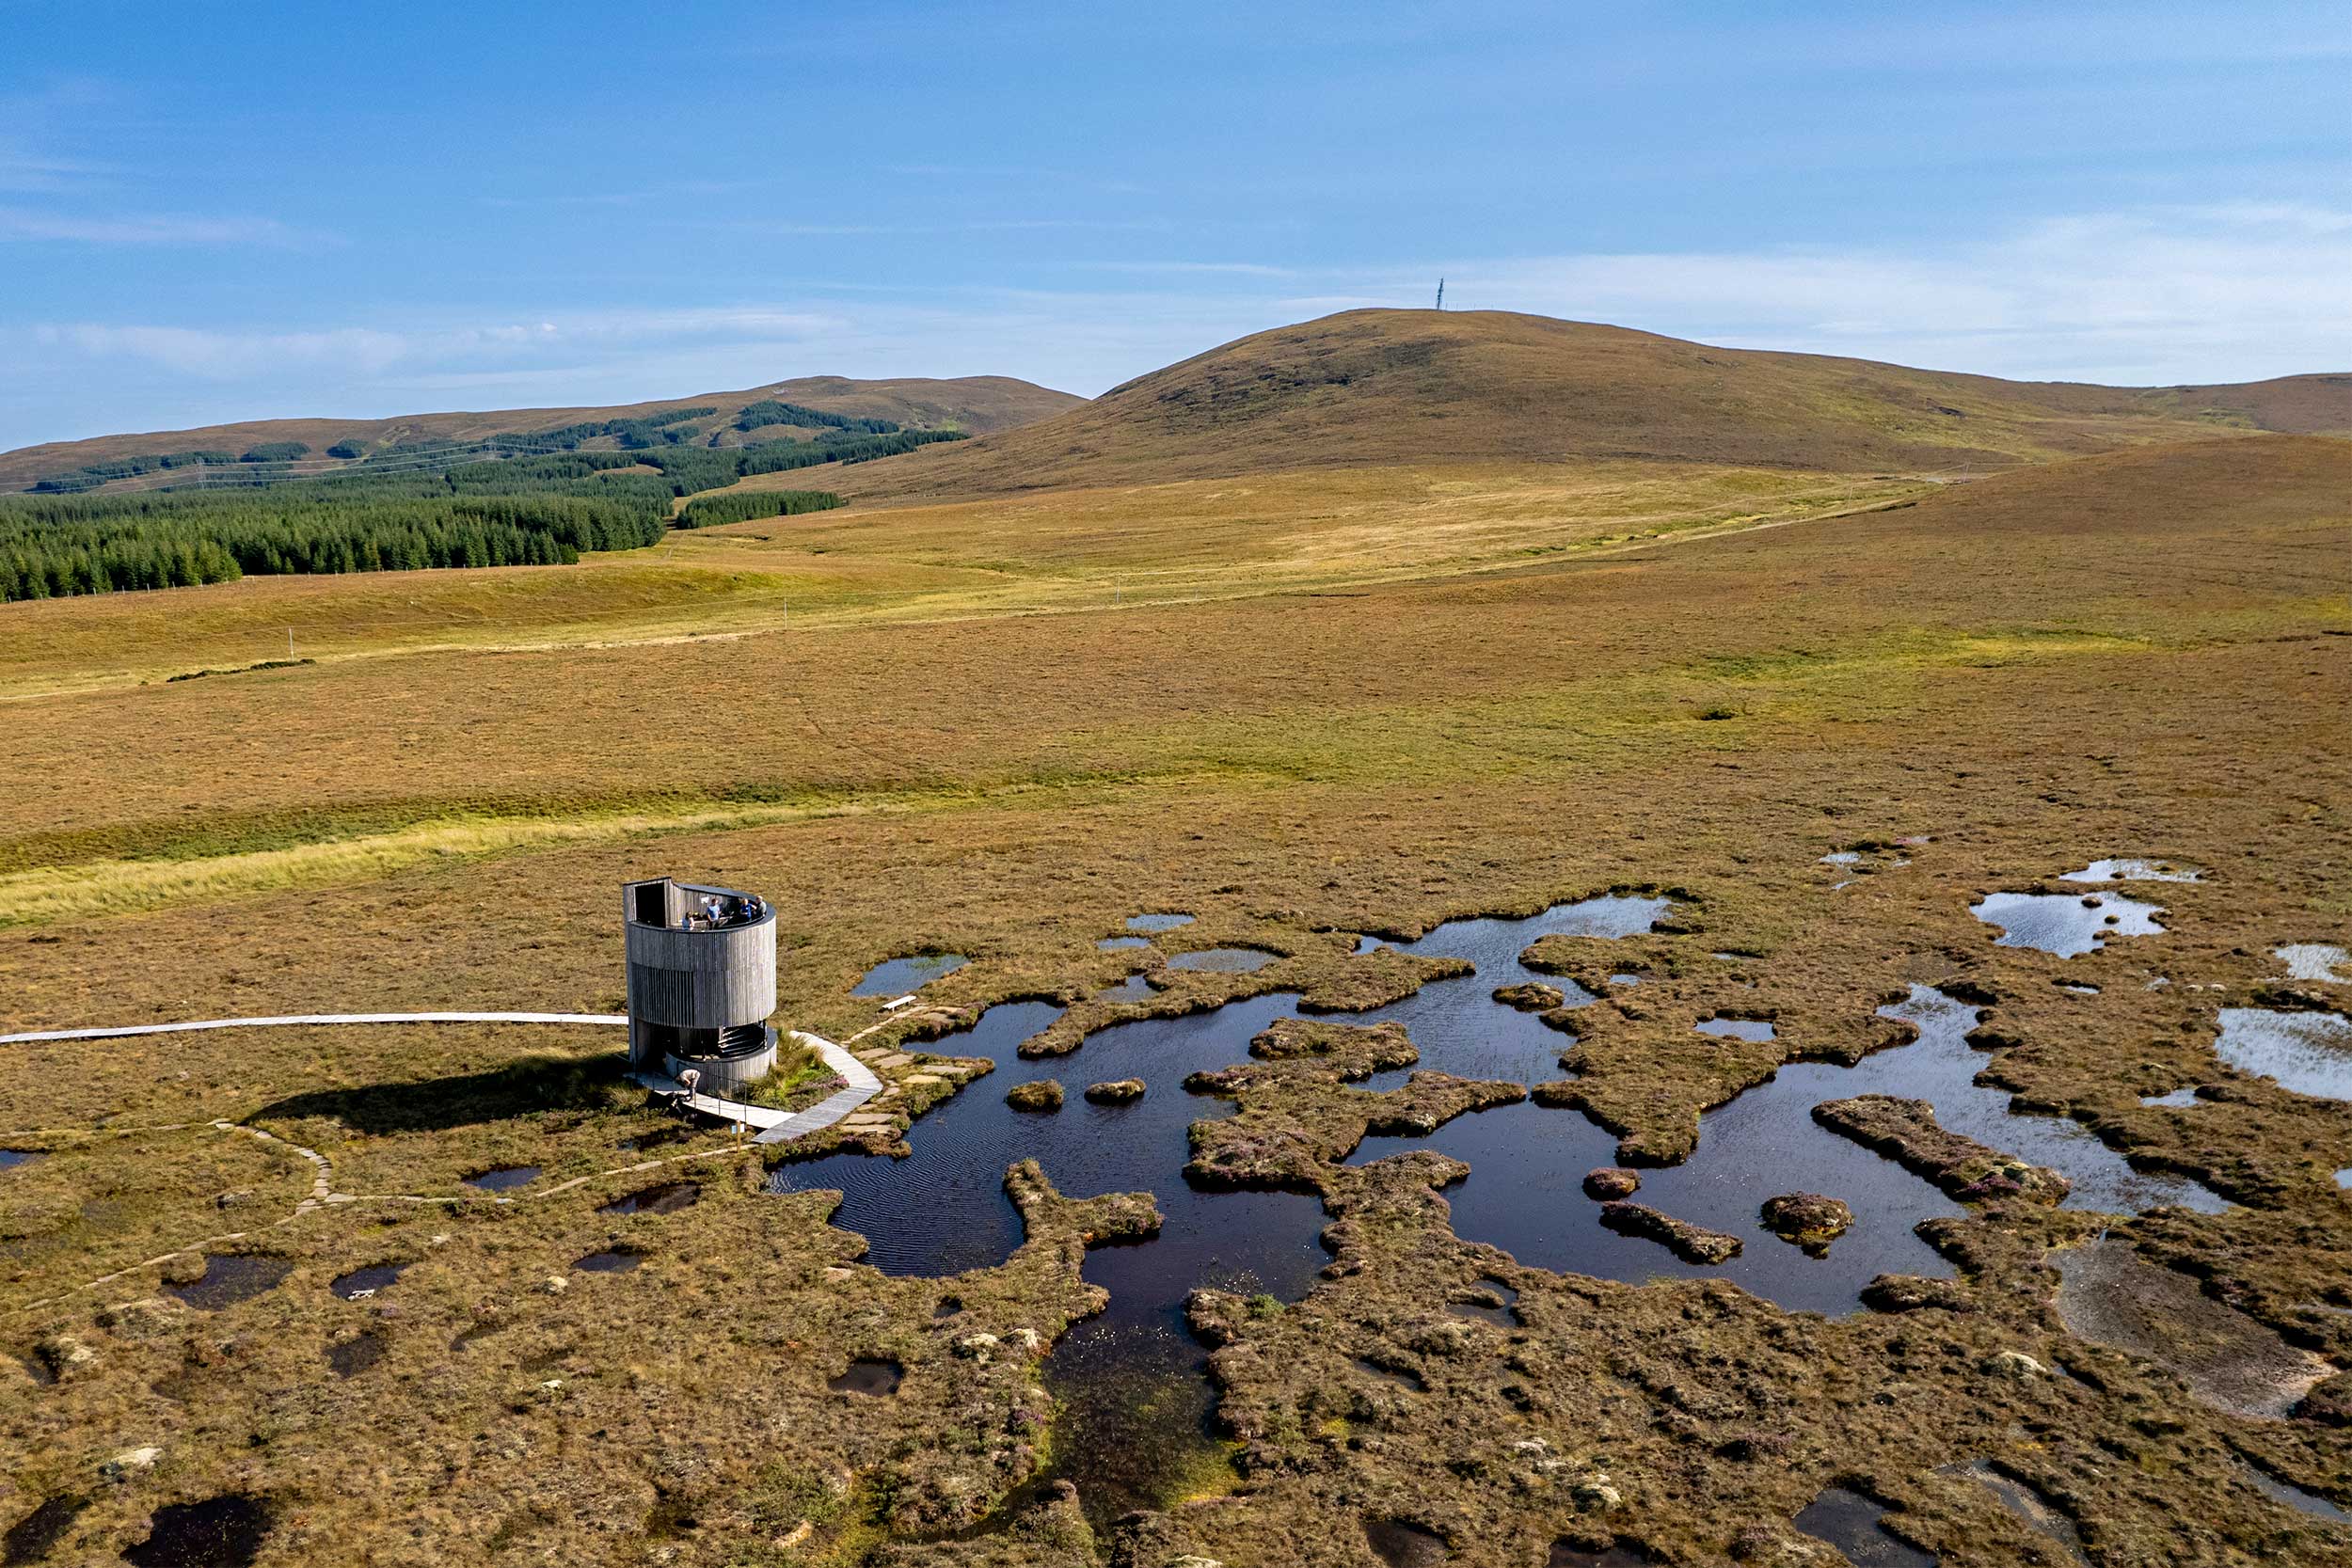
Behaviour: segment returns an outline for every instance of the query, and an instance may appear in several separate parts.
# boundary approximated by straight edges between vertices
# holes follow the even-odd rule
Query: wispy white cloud
[[[1280,278],[1299,277],[1309,275],[1297,268],[1246,261],[1104,261],[1081,263],[1090,269],[1111,273],[1216,276]]]
[[[1178,226],[1167,219],[1111,219],[1078,217],[1007,217],[960,220],[918,224],[805,221],[751,218],[716,218],[692,222],[685,226],[717,231],[800,236],[874,235],[906,236],[1037,231],[1169,232]]]
[[[17,194],[40,194],[62,190],[74,181],[91,178],[108,172],[103,165],[44,153],[11,136],[0,133],[0,190]]]
[[[1132,195],[1144,193],[1149,187],[1131,180],[1104,178],[1099,175],[1049,167],[913,162],[883,165],[880,170],[888,175],[914,178],[930,178],[967,182],[989,180],[1012,180],[1025,182],[1055,182],[1103,192]]]
[[[2321,206],[2244,204],[2076,214],[1941,247],[1861,245],[1795,248],[1431,260],[1379,268],[1285,268],[1248,261],[1128,261],[1091,273],[1104,286],[1012,290],[960,281],[919,290],[844,282],[800,300],[558,311],[533,316],[241,329],[94,321],[0,329],[0,445],[115,429],[310,412],[388,415],[467,400],[476,406],[600,404],[741,387],[811,373],[882,376],[1007,373],[1089,394],[1249,331],[1363,305],[1424,307],[1441,272],[1450,307],[1520,310],[1613,323],[1724,344],[1811,351],[2024,378],[2169,384],[2352,368],[2352,212]]]
[[[0,206],[0,243],[148,246],[170,245],[310,247],[332,243],[332,237],[264,216],[163,211],[125,196],[123,186],[135,182],[133,171],[86,155],[91,127],[102,120],[119,133],[135,116],[136,108],[122,90],[103,81],[74,77],[33,92],[0,96],[0,190],[20,199]]]
[[[683,198],[734,196],[772,187],[778,182],[771,180],[726,180],[691,179],[654,187],[578,192],[530,192],[474,197],[475,203],[489,208],[524,211],[575,208],[604,208],[638,206],[649,203],[675,204]]]
[[[2352,365],[2352,213],[2326,207],[2247,204],[2093,214],[2050,219],[2004,235],[1931,251],[1876,245],[1454,261],[1393,277],[1400,292],[1423,273],[1447,272],[1450,302],[1614,322],[1734,345],[1800,349],[2013,376],[2161,383],[2255,377]]]
[[[82,215],[16,207],[0,207],[0,241],[52,242],[100,245],[239,245],[309,246],[330,243],[332,237],[263,217],[153,214]]]
[[[237,332],[160,325],[62,324],[35,326],[27,335],[36,352],[87,361],[129,360],[181,375],[213,381],[241,381],[329,365],[358,375],[378,374],[418,353],[421,345],[415,335],[360,328],[286,332]]]
[[[324,371],[363,381],[400,372],[421,376],[490,378],[567,372],[556,362],[587,354],[712,340],[769,344],[795,342],[846,325],[837,316],[755,307],[581,312],[547,320],[405,328],[352,326],[290,331],[213,329],[148,325],[56,324],[34,326],[24,335],[33,350],[56,357],[127,361],[214,382],[243,382]]]

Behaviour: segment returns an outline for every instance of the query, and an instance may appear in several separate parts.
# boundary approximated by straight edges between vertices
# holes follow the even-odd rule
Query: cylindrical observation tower
[[[686,884],[663,878],[624,884],[624,912],[630,1061],[634,1068],[677,1077],[690,1069],[696,1070],[701,1092],[725,1096],[766,1074],[775,1064],[777,1035],[767,1022],[776,1005],[776,937],[774,911],[761,898],[733,890]]]

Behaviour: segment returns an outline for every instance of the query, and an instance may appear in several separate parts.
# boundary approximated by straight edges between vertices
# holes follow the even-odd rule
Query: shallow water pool
[[[2297,943],[2275,948],[2273,954],[2286,965],[2290,977],[2297,980],[2334,984],[2352,984],[2352,958],[2342,946],[2318,943]]]
[[[2114,858],[2094,861],[2083,869],[2061,874],[2061,880],[2090,883],[2128,880],[2175,882],[2197,882],[2202,879],[2202,870],[2178,865],[2171,862],[2132,858]]]
[[[167,1285],[169,1292],[200,1310],[216,1311],[259,1295],[278,1285],[291,1273],[293,1265],[288,1259],[262,1255],[230,1255],[207,1254],[205,1275],[192,1283]]]
[[[1687,1222],[1741,1238],[1742,1253],[1721,1265],[1685,1263],[1654,1243],[1606,1229],[1580,1185],[1586,1171],[1615,1163],[1615,1138],[1576,1112],[1522,1102],[1461,1117],[1427,1135],[1367,1138],[1348,1161],[1353,1164],[1420,1147],[1469,1163],[1471,1175],[1447,1192],[1457,1235],[1500,1246],[1529,1265],[1637,1282],[1655,1277],[1724,1276],[1786,1307],[1838,1314],[1858,1309],[1860,1289],[1880,1272],[1948,1278],[1951,1269],[1913,1232],[1921,1220],[1962,1212],[1958,1204],[1892,1162],[1814,1123],[1811,1109],[1822,1101],[1873,1093],[1928,1100],[1944,1128],[2066,1173],[2074,1185],[2066,1206],[2128,1213],[2173,1203],[2212,1213],[2227,1205],[2187,1179],[2143,1175],[2080,1125],[2058,1118],[2011,1115],[2005,1093],[1974,1085],[1984,1057],[1965,1041],[1980,1011],[1924,986],[1879,1013],[1915,1028],[1916,1041],[1875,1053],[1851,1068],[1798,1062],[1701,1117],[1698,1149],[1680,1165],[1644,1170],[1635,1199]],[[1818,1259],[1765,1230],[1758,1212],[1763,1198],[1792,1190],[1842,1198],[1854,1212],[1854,1225]],[[1423,1046],[1423,1065],[1454,1069]]]
[[[2287,1090],[2318,1098],[2352,1101],[2352,1020],[2334,1013],[2224,1007],[2219,1013],[2219,1031],[2215,1049],[2222,1060],[2240,1070],[2270,1078]]]
[[[1146,1000],[1156,993],[1144,974],[1137,974],[1129,976],[1117,984],[1096,991],[1091,1000],[1102,1003],[1119,1003]]]
[[[541,1166],[518,1165],[488,1169],[463,1178],[465,1184],[485,1191],[503,1192],[525,1184],[542,1175]]]
[[[891,1275],[942,1277],[1000,1263],[1022,1241],[1019,1216],[1002,1188],[1008,1165],[1031,1157],[1066,1196],[1151,1191],[1166,1219],[1156,1240],[1089,1251],[1084,1276],[1111,1292],[1106,1313],[1066,1333],[1045,1363],[1048,1382],[1062,1403],[1056,1469],[1026,1488],[1070,1478],[1095,1519],[1163,1501],[1170,1481],[1215,1462],[1204,1353],[1183,1321],[1184,1295],[1202,1283],[1298,1300],[1325,1263],[1320,1200],[1297,1194],[1196,1190],[1183,1179],[1191,1123],[1231,1115],[1230,1103],[1183,1090],[1186,1076],[1248,1061],[1249,1040],[1275,1020],[1297,1016],[1295,994],[1248,997],[1209,1012],[1128,1022],[1095,1031],[1073,1056],[1024,1060],[1017,1048],[1060,1016],[1052,1003],[1002,1003],[930,1050],[988,1059],[1019,1078],[1054,1077],[1070,1092],[1057,1115],[1014,1112],[996,1085],[975,1083],[914,1122],[906,1160],[842,1153],[778,1166],[771,1191],[841,1190],[834,1224],[868,1239],[867,1261]],[[1627,1278],[1725,1275],[1787,1305],[1847,1312],[1873,1273],[1949,1274],[1909,1227],[1958,1207],[1891,1163],[1811,1123],[1813,1103],[1867,1091],[1933,1099],[1949,1127],[2079,1174],[2076,1199],[2169,1201],[2181,1188],[2141,1180],[2090,1134],[2071,1123],[2007,1114],[2007,1097],[1970,1084],[1983,1058],[1963,1039],[1978,1013],[1923,987],[1887,1015],[1915,1022],[1922,1037],[1849,1069],[1801,1063],[1703,1118],[1699,1156],[1683,1166],[1647,1172],[1639,1197],[1680,1218],[1741,1235],[1747,1251],[1723,1269],[1684,1264],[1656,1243],[1606,1231],[1579,1183],[1588,1168],[1614,1163],[1614,1139],[1577,1113],[1522,1103],[1459,1118],[1426,1137],[1367,1140],[1351,1163],[1414,1147],[1433,1147],[1470,1162],[1472,1176],[1448,1192],[1459,1234],[1502,1245],[1528,1263]],[[1610,895],[1519,919],[1455,920],[1398,949],[1468,959],[1476,973],[1429,983],[1400,1002],[1336,1021],[1404,1025],[1426,1069],[1528,1084],[1559,1076],[1558,1057],[1574,1037],[1492,998],[1495,989],[1531,980],[1560,988],[1572,1009],[1594,999],[1573,981],[1527,969],[1519,956],[1542,935],[1615,937],[1647,929],[1670,908],[1665,898]],[[1798,1187],[1847,1198],[1856,1225],[1819,1260],[1760,1228],[1760,1199]],[[1146,1081],[1142,1101],[1102,1106],[1081,1097],[1088,1083],[1127,1076]],[[1414,1069],[1397,1069],[1366,1081],[1368,1092],[1399,1086]]]
[[[330,1284],[331,1293],[343,1300],[365,1300],[393,1284],[408,1265],[405,1262],[369,1265],[346,1273],[333,1279]]]
[[[2087,895],[1995,893],[1971,907],[1971,911],[1979,921],[2003,928],[1995,945],[2032,947],[2065,958],[2104,948],[2106,937],[2157,935],[2165,929],[2153,917],[2165,911],[2161,907],[2110,893]]]
[[[933,953],[914,955],[885,960],[869,969],[850,992],[856,997],[894,997],[913,991],[967,965],[971,959],[961,954]]]
[[[1894,1537],[1881,1523],[1888,1510],[1871,1498],[1844,1487],[1833,1486],[1825,1489],[1793,1520],[1797,1530],[1836,1546],[1855,1568],[1937,1568],[1938,1559]]]
[[[986,1010],[974,1027],[932,1045],[941,1053],[984,1057],[1021,1078],[1054,1077],[1070,1092],[1057,1115],[1020,1114],[978,1081],[921,1117],[910,1131],[908,1159],[843,1154],[777,1166],[769,1182],[774,1192],[839,1189],[845,1196],[833,1223],[868,1239],[866,1260],[889,1275],[938,1277],[1000,1263],[1023,1239],[1019,1216],[1002,1188],[1009,1164],[1035,1157],[1057,1190],[1073,1196],[1150,1190],[1165,1218],[1155,1240],[1089,1251],[1084,1277],[1111,1292],[1108,1310],[1065,1334],[1046,1361],[1048,1382],[1063,1403],[1056,1469],[1023,1489],[1026,1496],[1056,1478],[1077,1481],[1089,1514],[1100,1519],[1162,1500],[1158,1487],[1215,1454],[1204,1353],[1183,1320],[1185,1295],[1202,1284],[1298,1300],[1327,1259],[1317,1240],[1325,1221],[1319,1199],[1296,1194],[1196,1190],[1183,1178],[1192,1122],[1231,1115],[1230,1103],[1183,1090],[1186,1076],[1248,1061],[1249,1040],[1277,1019],[1297,1017],[1295,994],[1245,998],[1210,1012],[1128,1022],[1096,1031],[1073,1056],[1024,1060],[1017,1048],[1060,1016],[1052,1003],[1004,1003]],[[1342,1022],[1403,1023],[1429,1065],[1470,1076],[1527,1080],[1556,1075],[1556,1057],[1573,1039],[1491,998],[1496,985],[1535,979],[1559,987],[1576,1006],[1593,999],[1573,983],[1521,967],[1518,955],[1538,936],[1645,930],[1666,900],[1609,897],[1559,906],[1531,919],[1452,921],[1403,949],[1471,959],[1479,973],[1434,983],[1400,1002]],[[1098,1105],[1077,1092],[1089,1083],[1125,1076],[1146,1081],[1142,1101]],[[1397,1069],[1367,1086],[1394,1087],[1410,1069]]]

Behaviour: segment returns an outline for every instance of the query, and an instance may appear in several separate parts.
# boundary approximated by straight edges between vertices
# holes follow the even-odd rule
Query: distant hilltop
[[[273,466],[287,477],[316,477],[364,461],[396,461],[409,451],[485,443],[495,436],[560,434],[574,447],[627,449],[632,442],[686,439],[715,446],[744,445],[852,427],[954,430],[980,436],[1065,411],[1085,400],[1009,377],[868,380],[816,375],[751,388],[612,406],[428,413],[376,420],[306,418],[258,420],[175,431],[116,435],[32,446],[0,453],[0,490],[24,490],[44,481],[144,487],[188,483],[209,467]],[[580,434],[591,426],[609,427],[598,435]]]
[[[278,420],[46,444],[0,454],[0,490],[72,476],[112,489],[188,483],[192,467],[269,467],[269,477],[310,478],[361,462],[382,466],[454,443],[485,456],[530,454],[532,437],[585,451],[687,443],[716,448],[886,430],[968,434],[825,476],[851,499],[936,499],[1084,485],[1143,483],[1314,467],[1628,458],[1854,472],[1974,471],[2232,432],[2352,435],[2352,373],[2309,374],[2245,384],[2146,388],[2025,382],[1814,355],[1717,347],[1615,326],[1507,312],[1361,309],[1250,335],[1123,384],[1091,401],[1004,376],[865,381],[827,376],[626,405],[423,414],[385,420]]]
[[[1132,381],[1048,420],[844,473],[838,487],[857,499],[928,499],[1089,484],[1125,484],[1331,465],[1633,458],[1850,471],[1982,469],[2233,431],[2352,435],[2352,374],[2305,375],[2248,384],[2140,388],[2014,381],[1820,356],[1715,347],[1624,328],[1508,312],[1359,309],[1251,335]]]

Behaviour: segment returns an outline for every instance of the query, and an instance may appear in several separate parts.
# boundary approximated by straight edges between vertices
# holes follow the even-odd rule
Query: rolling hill
[[[836,487],[862,499],[937,499],[1073,486],[1153,483],[1312,467],[1625,457],[1857,472],[1981,469],[2236,430],[2352,434],[2352,375],[2316,375],[2236,386],[2124,388],[2065,383],[2025,383],[1827,356],[1720,348],[1628,329],[1513,313],[1360,309],[1252,335],[1122,385],[1093,401],[1030,425],[844,472]]]
[[[37,445],[0,453],[0,490],[21,489],[40,479],[81,467],[146,454],[208,450],[240,452],[264,443],[301,442],[315,455],[342,440],[374,445],[438,440],[478,440],[499,433],[540,431],[589,421],[647,418],[683,408],[716,408],[702,423],[749,442],[792,434],[794,426],[764,425],[744,434],[731,429],[743,408],[763,401],[774,401],[851,418],[880,418],[909,426],[960,428],[977,435],[998,432],[1065,411],[1084,400],[1010,377],[864,380],[817,375],[751,388],[620,405],[428,413],[374,420],[304,418],[256,420],[175,431],[126,434]]]

